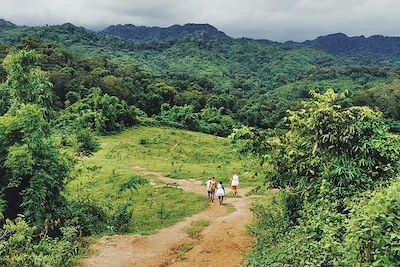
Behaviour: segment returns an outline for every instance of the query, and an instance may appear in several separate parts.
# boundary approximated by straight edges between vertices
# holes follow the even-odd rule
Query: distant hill
[[[7,21],[3,19],[0,19],[0,27],[16,27],[16,25],[11,22]]]
[[[213,26],[208,24],[196,24],[190,23],[182,26],[180,25],[175,25],[168,27],[156,27],[136,26],[131,24],[121,25],[112,25],[104,30],[99,32],[101,34],[105,34],[110,35],[117,36],[124,39],[131,40],[140,40],[144,41],[151,40],[162,40],[167,39],[171,37],[175,37],[190,34],[203,34],[209,36],[227,37],[227,35],[219,30]]]
[[[110,34],[99,33],[68,23],[60,25],[31,27],[27,26],[0,27],[0,40],[5,46],[0,46],[0,56],[7,53],[7,46],[42,47],[43,53],[48,60],[42,64],[44,69],[53,73],[56,78],[52,81],[56,86],[61,100],[66,98],[65,92],[82,88],[100,87],[107,92],[135,104],[150,114],[156,114],[160,110],[164,100],[168,98],[172,105],[184,106],[189,103],[197,113],[206,107],[222,108],[223,114],[231,114],[239,121],[249,125],[266,128],[282,124],[282,119],[286,114],[286,110],[294,106],[299,100],[308,99],[310,90],[322,91],[327,88],[332,88],[338,91],[346,89],[353,95],[359,91],[376,87],[395,79],[400,79],[400,57],[378,54],[382,50],[377,49],[375,54],[362,55],[353,43],[353,51],[346,45],[351,38],[344,35],[331,35],[329,40],[324,37],[303,43],[282,43],[246,38],[231,38],[209,25],[201,25],[191,24],[166,28],[152,27],[144,30],[155,32],[142,38],[166,38],[166,39],[131,40]],[[92,61],[85,63],[71,61],[72,55],[60,53],[61,49],[88,57]],[[159,33],[171,28],[176,30],[168,35]],[[0,67],[0,80],[5,78],[5,71]],[[148,77],[152,77],[161,81],[153,84]],[[136,72],[129,72],[130,69],[140,69]]]
[[[400,58],[400,37],[389,37],[380,35],[376,35],[368,37],[362,36],[358,36],[350,37],[342,33],[337,33],[324,36],[321,36],[313,40],[308,40],[302,43],[287,42],[287,44],[300,44],[320,49],[324,51],[338,55],[347,56],[355,56],[360,58],[368,56],[362,60],[371,60],[371,58],[377,59],[381,61],[385,59],[391,60]]]

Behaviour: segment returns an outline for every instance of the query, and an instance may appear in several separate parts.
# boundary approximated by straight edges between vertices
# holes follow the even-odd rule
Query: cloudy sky
[[[300,41],[331,33],[343,32],[349,35],[367,35],[380,34],[394,36],[400,35],[400,0],[394,0],[201,0],[110,0],[1,0],[0,17],[18,24],[31,25],[60,24],[67,22],[93,29],[101,29],[110,24],[122,24],[131,23],[136,25],[155,26],[169,26],[173,24],[182,24],[190,22],[212,24],[232,37],[239,37],[243,36],[281,41],[291,40]]]

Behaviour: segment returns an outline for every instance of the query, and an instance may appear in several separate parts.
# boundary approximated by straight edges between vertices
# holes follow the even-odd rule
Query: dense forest
[[[130,126],[163,126],[200,132],[230,138],[242,156],[259,157],[264,180],[263,189],[278,188],[280,192],[266,196],[252,207],[257,219],[250,229],[257,238],[248,266],[396,266],[400,261],[398,228],[400,204],[398,178],[400,115],[400,64],[397,45],[399,39],[390,37],[351,38],[341,35],[333,35],[302,43],[281,43],[243,38],[231,38],[209,25],[192,24],[167,28],[149,28],[118,24],[98,33],[70,24],[36,27],[18,26],[1,19],[0,31],[0,221],[4,226],[0,243],[0,266],[70,266],[84,245],[81,237],[103,233],[108,226],[112,226],[111,233],[123,233],[127,228],[127,206],[118,206],[110,217],[98,204],[73,201],[65,197],[65,183],[73,179],[80,158],[91,155],[101,147],[98,137],[117,133]],[[149,182],[137,176],[124,185],[132,190]]]

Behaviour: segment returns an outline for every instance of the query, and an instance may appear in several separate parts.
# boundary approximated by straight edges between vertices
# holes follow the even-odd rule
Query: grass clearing
[[[150,127],[139,127],[126,130],[117,135],[102,137],[102,142],[104,149],[98,153],[105,159],[115,159],[121,163],[115,167],[124,168],[124,163],[129,162],[131,167],[136,165],[148,168],[153,171],[158,171],[171,178],[182,179],[192,178],[197,179],[205,179],[209,176],[215,176],[218,181],[223,181],[226,185],[229,181],[229,176],[230,172],[235,171],[240,175],[242,184],[251,183],[255,178],[246,172],[248,169],[248,162],[238,159],[236,152],[232,151],[228,139],[209,135],[201,133],[168,128]]]
[[[190,226],[185,229],[185,232],[192,238],[198,238],[200,233],[208,226],[210,225],[210,222],[207,220],[201,219],[203,220],[199,220],[192,222]]]
[[[231,150],[227,139],[200,133],[168,128],[146,127],[129,128],[117,135],[101,137],[102,149],[90,157],[84,158],[76,170],[76,178],[67,184],[68,197],[82,201],[91,201],[104,207],[111,215],[120,205],[129,204],[129,209],[133,214],[129,232],[134,233],[148,234],[179,221],[183,218],[201,211],[207,207],[207,197],[185,192],[172,185],[166,185],[161,181],[150,176],[146,176],[151,183],[137,186],[137,190],[131,189],[120,192],[121,184],[134,175],[144,176],[132,167],[140,166],[152,171],[160,172],[173,178],[182,179],[193,178],[206,180],[206,177],[212,175],[228,184],[229,180],[229,173],[234,169],[241,177],[241,184],[252,184],[255,180],[244,172],[247,163],[237,158],[236,153]]]

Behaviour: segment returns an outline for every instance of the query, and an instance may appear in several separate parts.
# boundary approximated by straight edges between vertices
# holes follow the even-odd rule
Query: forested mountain
[[[169,27],[156,27],[136,26],[131,24],[119,25],[112,25],[103,30],[98,33],[102,34],[106,34],[120,37],[124,39],[131,40],[140,40],[144,41],[149,40],[162,40],[167,39],[172,37],[183,36],[189,34],[203,34],[209,36],[227,37],[224,33],[220,31],[211,25],[207,24],[199,24],[189,23],[184,25],[173,25]]]
[[[396,83],[400,73],[396,65],[384,66],[380,63],[364,65],[352,57],[337,56],[305,45],[281,44],[268,41],[243,38],[237,39],[195,33],[172,37],[164,40],[133,41],[98,33],[67,23],[59,26],[27,27],[0,27],[0,42],[14,46],[42,49],[44,57],[58,65],[65,61],[59,68],[51,69],[51,64],[42,63],[45,70],[49,70],[57,92],[65,91],[57,97],[63,102],[69,90],[83,92],[70,82],[86,77],[79,74],[83,70],[93,76],[93,65],[105,70],[95,75],[101,82],[74,83],[89,89],[93,86],[100,86],[104,92],[121,98],[145,111],[150,116],[160,113],[163,102],[172,107],[190,105],[195,113],[207,107],[219,109],[239,122],[258,127],[274,127],[281,124],[287,108],[295,105],[300,100],[309,98],[309,90],[323,90],[330,88],[349,91],[347,102],[348,106],[356,99],[372,105],[377,104],[363,94],[356,98],[361,90],[379,90],[379,86],[388,83]],[[162,89],[154,89],[147,79],[139,81],[122,72],[115,73],[111,68],[126,69],[133,68],[140,72],[140,77],[150,77],[155,82],[161,79],[173,96],[162,95]],[[87,67],[71,66],[70,56],[91,62]],[[66,67],[78,68],[78,72],[66,72]],[[108,85],[111,89],[106,89],[104,80]],[[143,100],[151,96],[153,100]],[[72,55],[65,56],[65,51]],[[386,104],[379,104],[385,109]],[[65,83],[60,77],[65,77]]]
[[[3,19],[0,19],[0,27],[16,27],[16,25],[10,22]]]
[[[324,36],[321,36],[313,40],[308,40],[300,44],[320,49],[329,53],[346,57],[355,57],[360,62],[371,64],[376,63],[389,65],[390,64],[399,65],[400,59],[400,37],[391,37],[379,35],[369,36],[371,37],[359,36],[350,37],[342,33],[337,33]],[[293,42],[288,42],[288,44],[293,44]]]

